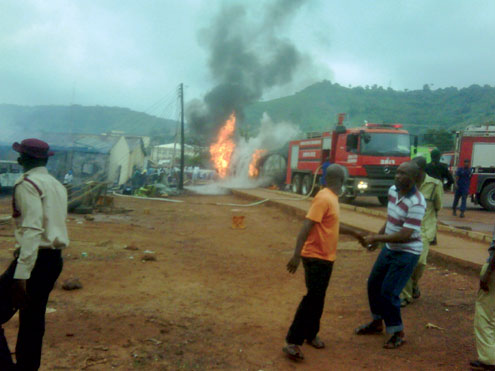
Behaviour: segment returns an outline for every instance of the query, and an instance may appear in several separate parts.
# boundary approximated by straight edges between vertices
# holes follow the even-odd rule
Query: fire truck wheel
[[[302,184],[301,192],[303,195],[307,195],[311,191],[312,185],[312,180],[310,175],[306,175],[303,177]]]
[[[292,186],[291,184],[292,191],[293,193],[297,193],[299,194],[301,193],[302,183],[301,175],[299,174],[295,174],[292,179]]]
[[[484,188],[481,194],[480,200],[480,204],[487,210],[491,211],[495,211],[495,183],[491,183],[484,187]]]
[[[388,204],[388,196],[379,196],[378,199],[381,205],[383,206],[387,206]]]

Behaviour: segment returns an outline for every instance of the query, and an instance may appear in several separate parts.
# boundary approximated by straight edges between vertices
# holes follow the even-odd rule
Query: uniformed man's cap
[[[22,154],[23,153],[31,157],[41,159],[45,159],[53,155],[53,152],[49,151],[49,145],[45,142],[41,140],[33,138],[23,140],[21,143],[15,142],[12,146],[13,150]]]

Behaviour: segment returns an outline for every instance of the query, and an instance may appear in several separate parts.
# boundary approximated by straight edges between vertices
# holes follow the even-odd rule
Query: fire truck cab
[[[457,167],[462,166],[465,159],[470,160],[470,166],[472,170],[469,192],[472,202],[480,205],[487,210],[495,211],[495,125],[484,125],[480,126],[470,126],[462,131],[456,132],[454,167],[454,175]]]
[[[289,142],[289,148],[286,184],[290,184],[293,192],[304,194],[310,193],[315,171],[318,182],[322,174],[321,165],[328,159],[330,163],[340,164],[346,168],[349,175],[345,185],[345,193],[343,197],[345,201],[351,201],[357,196],[376,196],[382,204],[386,205],[389,186],[394,185],[394,176],[399,165],[410,160],[411,143],[409,133],[399,124],[375,124],[367,123],[361,127],[347,129],[343,124],[344,114],[340,114],[338,124],[333,132],[317,133],[310,133],[306,139]]]

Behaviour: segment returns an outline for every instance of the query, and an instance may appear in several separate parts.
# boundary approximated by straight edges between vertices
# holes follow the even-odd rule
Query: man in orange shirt
[[[287,265],[287,270],[291,273],[295,273],[302,259],[305,272],[305,277],[307,292],[300,303],[291,326],[286,337],[286,346],[282,349],[292,360],[301,360],[305,358],[300,348],[305,340],[313,347],[320,349],[326,345],[317,336],[319,329],[321,316],[323,311],[325,296],[332,271],[333,263],[336,258],[336,253],[339,233],[353,235],[364,245],[364,233],[349,227],[339,224],[339,208],[338,197],[345,180],[345,172],[341,166],[334,164],[328,167],[326,173],[326,185],[315,197],[298,236],[295,250],[293,256]]]

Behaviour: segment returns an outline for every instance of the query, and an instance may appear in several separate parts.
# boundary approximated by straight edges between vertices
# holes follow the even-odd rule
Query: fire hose
[[[259,205],[272,200],[278,200],[276,201],[287,200],[300,201],[308,199],[313,193],[316,185],[316,181],[317,177],[319,171],[323,165],[320,165],[315,171],[313,175],[313,181],[311,189],[305,196],[297,198],[290,197],[280,198],[269,198],[258,201],[253,203],[248,204],[244,204],[222,203],[214,203],[217,205],[223,206],[246,207],[250,207]]]

